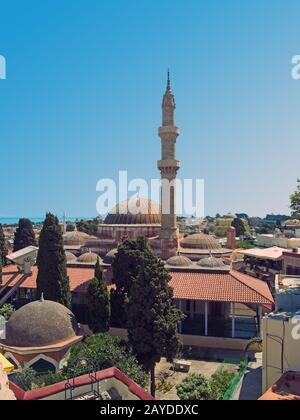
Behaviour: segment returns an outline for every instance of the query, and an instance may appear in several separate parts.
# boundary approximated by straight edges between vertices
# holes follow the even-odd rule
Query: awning
[[[1,353],[0,356],[0,362],[2,365],[4,369],[4,371],[8,374],[13,372],[14,370],[14,365],[9,362]]]

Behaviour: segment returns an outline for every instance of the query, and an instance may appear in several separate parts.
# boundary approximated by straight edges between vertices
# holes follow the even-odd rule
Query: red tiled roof
[[[292,372],[287,372],[281,377],[278,382],[259,399],[262,400],[266,400],[270,401],[275,400],[289,400],[300,401],[300,374]]]
[[[71,291],[80,292],[85,292],[91,279],[94,277],[94,268],[74,267],[75,268],[68,267],[67,271],[69,278]],[[32,269],[32,276],[25,280],[21,287],[23,288],[36,289],[36,283],[37,275],[38,271],[36,265]],[[3,269],[3,272],[11,272],[18,269],[13,266],[8,266]],[[11,276],[3,276],[3,285],[5,285]],[[20,277],[18,277],[12,282],[11,287],[18,281]]]
[[[172,278],[170,284],[174,290],[174,299],[183,299],[205,301],[214,301],[244,303],[252,303],[266,305],[273,305],[274,301],[268,286],[265,282],[240,273],[235,271],[227,273],[212,273],[190,272],[171,272]]]
[[[170,284],[174,290],[174,299],[184,299],[204,301],[214,301],[244,303],[252,303],[265,305],[269,306],[275,304],[267,283],[236,271],[221,273],[212,273],[184,271],[180,272],[171,272],[172,278]],[[70,282],[70,287],[72,292],[86,292],[88,285],[94,274],[94,269],[90,268],[75,267],[73,268],[69,267],[67,269]],[[37,267],[35,266],[32,271],[32,276],[25,281],[21,287],[36,289]],[[13,271],[12,266],[4,267],[4,272],[9,272]],[[8,280],[10,276],[3,276],[3,286]],[[12,283],[12,287],[19,278],[19,277]],[[114,286],[107,286],[110,288]]]

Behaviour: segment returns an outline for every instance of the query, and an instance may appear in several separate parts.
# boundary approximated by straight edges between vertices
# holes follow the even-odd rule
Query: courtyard
[[[190,359],[191,365],[190,369],[188,373],[175,371],[173,369],[173,365],[165,360],[167,359],[162,359],[160,363],[156,367],[156,379],[157,383],[156,400],[179,400],[176,390],[176,385],[180,384],[189,374],[194,373],[200,374],[204,376],[208,379],[210,379],[212,375],[222,369],[235,373],[240,369],[238,364],[213,361]]]

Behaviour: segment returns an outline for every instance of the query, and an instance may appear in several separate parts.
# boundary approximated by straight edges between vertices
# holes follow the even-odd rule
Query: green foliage
[[[227,370],[222,369],[214,374],[211,379],[210,381],[211,397],[212,400],[222,400],[224,395],[231,384],[233,379],[235,375],[234,373]]]
[[[113,281],[117,288],[111,292],[112,320],[112,325],[126,327],[127,325],[127,308],[128,298],[131,288],[139,273],[140,269],[140,261],[144,256],[151,255],[152,251],[146,238],[140,237],[135,240],[126,240],[118,247],[118,251],[113,261],[112,267],[113,275]]]
[[[76,223],[76,224],[78,231],[83,232],[90,235],[96,235],[98,231],[99,224],[100,224],[103,222],[101,217],[97,217],[97,218],[90,220],[81,220]]]
[[[243,219],[237,218],[235,218],[232,222],[231,226],[235,228],[236,230],[236,234],[238,237],[243,236],[245,236],[248,232],[249,234],[249,226],[247,221]]]
[[[223,218],[217,220],[214,230],[209,228],[209,230],[210,232],[215,234],[218,238],[226,237],[227,233],[228,230],[231,225],[231,223],[232,219],[229,219]]]
[[[290,197],[291,203],[290,207],[292,211],[292,217],[299,219],[300,219],[300,179],[298,179],[297,182],[297,186],[296,190]]]
[[[211,379],[206,379],[203,375],[194,373],[185,378],[176,388],[178,397],[182,400],[222,400],[226,392],[230,386],[235,376],[234,373],[224,369],[221,370],[212,375]]]
[[[129,340],[140,362],[142,363],[146,370],[150,370],[162,357],[166,357],[168,361],[172,361],[177,354],[180,347],[179,338],[177,332],[178,328],[178,324],[183,318],[183,314],[177,309],[173,303],[173,289],[168,285],[171,278],[163,263],[153,254],[142,257],[139,262],[140,270],[130,290],[128,301],[128,334]]]
[[[6,261],[6,257],[8,253],[8,250],[7,250],[5,237],[3,229],[2,224],[0,224],[0,265],[3,266],[5,265]]]
[[[84,374],[88,370],[101,370],[112,367],[116,367],[131,378],[137,383],[143,387],[145,387],[147,383],[147,376],[137,361],[132,351],[128,345],[127,341],[118,337],[113,337],[107,334],[98,334],[87,338],[84,342],[79,344],[72,349],[68,364],[63,373],[68,376]],[[81,367],[79,361],[84,360],[88,361],[88,366]]]
[[[14,252],[18,251],[29,246],[36,246],[37,244],[31,221],[28,219],[21,219],[20,218],[18,227],[16,230],[14,238]]]
[[[238,247],[236,248],[247,249],[251,249],[256,246],[255,245],[254,241],[238,241],[236,245]]]
[[[194,373],[186,377],[182,382],[182,383],[176,386],[177,394],[180,400],[202,400],[200,401],[207,400],[211,400],[211,393],[212,393],[209,380],[206,379],[203,375]]]
[[[62,232],[57,217],[48,212],[40,235],[39,246],[39,250],[37,260],[38,271],[37,284],[37,289],[38,299],[43,292],[45,299],[54,301],[62,304],[69,308],[70,305],[71,297],[69,281],[67,274],[66,258],[63,243]]]
[[[103,272],[98,259],[95,269],[95,277],[89,284],[87,292],[88,310],[88,324],[91,330],[95,333],[106,332],[109,330],[110,320],[110,298],[106,283],[103,277]]]
[[[155,391],[155,373],[154,375],[155,364],[160,361],[161,357],[166,357],[168,361],[172,361],[178,352],[180,345],[178,333],[178,324],[184,317],[182,313],[177,309],[173,302],[173,290],[169,285],[171,277],[165,267],[164,263],[156,257],[152,251],[146,238],[138,238],[137,241],[129,241],[126,245],[131,247],[124,256],[125,266],[127,260],[127,266],[130,273],[130,277],[126,275],[122,277],[124,289],[127,291],[127,302],[126,307],[128,338],[139,361],[143,365],[146,370],[151,372],[151,393],[154,397]],[[132,250],[135,246],[136,250]]]
[[[4,304],[0,309],[0,316],[4,317],[7,322],[15,311],[15,308],[10,304]]]
[[[16,374],[14,381],[16,384],[18,386],[25,391],[28,391],[40,388],[67,380],[69,380],[67,376],[61,373],[56,373],[50,372],[43,374],[39,374],[33,369],[29,368],[24,370],[21,372]]]

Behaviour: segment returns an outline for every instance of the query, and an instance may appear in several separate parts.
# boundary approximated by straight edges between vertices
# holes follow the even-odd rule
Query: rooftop
[[[244,274],[234,271],[226,273],[176,272],[171,272],[172,279],[170,283],[174,290],[174,299],[186,299],[190,300],[241,303],[248,303],[261,304],[270,308],[274,305],[274,301],[268,286],[265,282],[253,278]]]
[[[300,374],[293,372],[287,372],[280,378],[278,382],[260,398],[260,400],[269,400],[267,401],[276,400],[289,400],[300,401]]]
[[[84,375],[74,379],[71,382],[65,381],[36,390],[26,392],[10,381],[10,387],[16,396],[17,400],[45,400],[50,399],[61,400],[65,400],[65,390],[68,383],[74,388],[73,393],[74,400],[85,399],[97,399],[92,392],[91,375]],[[96,388],[100,395],[108,392],[113,389],[123,400],[154,400],[151,396],[131,379],[118,369],[113,367],[95,373],[95,381],[94,388]]]
[[[256,248],[245,250],[238,251],[241,255],[267,260],[272,260],[276,261],[282,259],[283,253],[283,252],[287,251],[286,249],[278,247],[274,246],[276,247],[272,247],[264,249]]]
[[[271,310],[274,304],[273,298],[267,283],[236,271],[221,271],[216,272],[208,271],[202,271],[199,266],[197,271],[192,270],[188,271],[175,270],[171,270],[172,279],[170,283],[174,290],[174,295],[175,299],[187,299],[203,301],[214,301],[261,304],[268,307]],[[72,268],[68,267],[68,274],[70,281],[71,291],[85,293],[90,281],[94,276],[94,269],[86,268]],[[23,283],[21,287],[36,289],[37,267],[33,267],[33,275]],[[9,277],[4,276],[3,283],[5,284]],[[11,271],[11,267],[5,267],[4,271]],[[110,288],[114,286],[107,286]],[[17,281],[16,279],[13,284]]]

